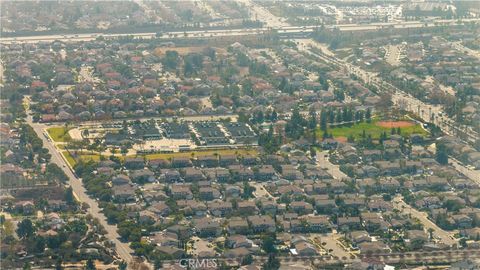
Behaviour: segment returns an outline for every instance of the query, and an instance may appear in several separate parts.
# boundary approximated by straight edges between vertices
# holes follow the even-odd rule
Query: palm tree
[[[82,131],[82,135],[85,139],[86,138],[89,136],[89,131],[90,130],[86,129]]]
[[[433,239],[433,235],[434,229],[432,228],[428,228],[428,230],[427,230],[429,234],[429,238],[432,239]]]

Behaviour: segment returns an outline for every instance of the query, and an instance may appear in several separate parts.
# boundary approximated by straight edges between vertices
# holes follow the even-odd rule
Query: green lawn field
[[[328,133],[333,135],[334,138],[347,138],[352,135],[356,138],[361,138],[364,130],[367,136],[370,135],[374,139],[379,139],[382,133],[385,132],[390,136],[391,128],[389,127],[383,127],[379,125],[377,120],[373,120],[373,121],[369,123],[365,122],[349,126],[343,126],[328,128]],[[408,136],[414,134],[428,135],[428,132],[423,129],[419,123],[414,125],[400,128],[402,136]],[[320,130],[318,130],[317,133],[321,137],[324,133]]]
[[[147,160],[158,159],[168,159],[177,157],[189,157],[189,158],[216,154],[220,155],[232,155],[247,156],[245,155],[257,156],[259,152],[255,149],[219,149],[217,150],[206,150],[194,151],[171,153],[160,153],[146,154],[145,156]],[[79,153],[80,159],[83,161],[88,161],[92,160],[96,162],[100,161],[100,154],[96,153],[89,153]],[[77,162],[73,156],[67,151],[63,151],[62,153],[69,164],[73,167]],[[116,155],[119,159],[124,160],[125,156]],[[136,157],[130,155],[127,157]],[[142,157],[142,154],[137,156]],[[107,158],[109,156],[104,156]]]
[[[67,142],[71,141],[71,138],[69,134],[68,133],[68,129],[64,127],[50,127],[52,128],[48,128],[47,131],[50,136],[54,142]]]

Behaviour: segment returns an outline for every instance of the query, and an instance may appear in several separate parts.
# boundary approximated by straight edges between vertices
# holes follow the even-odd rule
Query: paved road
[[[323,151],[318,153],[317,154],[316,158],[317,162],[317,165],[323,169],[326,169],[329,174],[333,176],[334,179],[338,179],[340,180],[345,178],[349,178],[346,174],[341,171],[339,165],[338,165],[331,163],[328,159],[328,155],[329,157],[328,151]]]
[[[384,58],[386,62],[393,66],[397,66],[401,64],[401,59],[400,59],[403,48],[403,45],[396,45],[390,44],[386,46],[385,47],[386,52]]]
[[[320,244],[325,243],[325,245],[321,247],[331,255],[333,256],[340,257],[350,257],[352,254],[345,250],[339,242],[341,235],[340,235],[336,233],[328,233],[324,234],[311,234],[310,240],[311,239],[313,239],[315,243]]]
[[[51,162],[57,164],[65,173],[69,179],[69,184],[72,188],[76,196],[81,202],[85,202],[90,206],[88,209],[88,213],[99,220],[107,232],[106,237],[115,243],[115,249],[119,257],[126,262],[131,262],[133,257],[132,254],[133,252],[128,243],[124,243],[119,240],[120,237],[117,231],[116,225],[109,225],[104,214],[103,214],[96,201],[88,196],[84,187],[80,179],[75,176],[68,164],[55,148],[52,142],[47,139],[44,134],[46,126],[32,121],[32,116],[28,113],[27,122],[34,130],[39,138],[41,138],[44,146],[49,152],[52,155]]]
[[[4,70],[3,61],[0,61],[0,86],[3,86],[4,74]]]
[[[473,170],[468,168],[464,166],[457,160],[453,158],[449,157],[449,163],[451,163],[455,168],[458,171],[467,177],[471,180],[475,182],[480,185],[480,170]]]
[[[256,182],[250,182],[249,184],[255,188],[256,189],[253,193],[253,195],[257,198],[274,198],[265,188],[265,187],[262,183]]]
[[[439,227],[429,219],[427,213],[419,211],[415,209],[403,201],[403,198],[399,195],[393,199],[394,204],[393,204],[395,208],[399,210],[405,214],[410,214],[414,217],[420,220],[426,230],[433,229],[433,233],[434,237],[438,239],[443,243],[449,246],[453,246],[457,244],[457,240],[453,237],[454,233],[445,231]]]
[[[276,28],[290,26],[288,23],[286,23],[284,19],[275,16],[271,13],[265,8],[258,4],[250,0],[238,0],[236,1],[243,4],[248,7],[250,17],[254,20],[259,20],[263,22],[264,22],[267,27]]]
[[[377,73],[370,72],[342,60],[338,59],[331,55],[323,52],[325,50],[318,50],[314,51],[310,48],[321,48],[315,44],[316,42],[312,40],[310,40],[299,43],[299,50],[319,58],[324,61],[360,78],[366,83],[369,83],[375,86],[379,89],[388,89],[392,94],[392,102],[396,105],[419,116],[423,121],[437,125],[444,133],[454,136],[461,134],[465,141],[473,143],[480,138],[480,135],[469,126],[459,125],[445,113],[443,106],[425,103],[409,94],[408,94],[391,84],[381,79]]]
[[[418,265],[419,261],[427,265],[433,264],[436,265],[443,264],[448,265],[454,262],[458,262],[467,258],[472,259],[480,259],[480,249],[467,249],[457,250],[453,250],[429,251],[406,252],[396,253],[374,253],[370,255],[360,254],[355,257],[333,257],[329,255],[321,256],[277,256],[276,258],[283,264],[295,262],[299,263],[310,264],[312,261],[316,266],[332,265],[359,263],[362,261],[366,261],[383,262],[387,264]],[[224,262],[228,264],[238,262],[242,258],[219,258],[208,258],[217,260],[217,263]],[[179,266],[180,262],[179,260],[167,260],[163,262],[164,266]],[[254,262],[262,264],[268,260],[268,256],[254,256]]]

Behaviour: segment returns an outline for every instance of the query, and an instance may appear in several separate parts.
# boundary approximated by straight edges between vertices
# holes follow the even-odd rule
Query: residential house
[[[170,191],[173,199],[191,199],[193,198],[193,194],[190,189],[190,186],[186,185],[176,185],[176,184],[171,186]]]
[[[113,194],[113,200],[119,203],[123,203],[135,201],[136,197],[135,190],[135,188],[129,185],[121,185],[117,186],[113,186],[112,188]]]
[[[276,173],[272,165],[263,165],[256,169],[255,174],[256,181],[257,180],[264,181],[275,180],[276,178]]]
[[[182,258],[185,254],[184,250],[176,247],[170,246],[158,246],[155,248],[159,253],[163,254],[169,258],[176,259]]]
[[[136,158],[126,158],[125,161],[125,167],[130,170],[135,169],[143,169],[145,165],[144,159],[140,157]]]
[[[358,231],[352,231],[347,233],[347,237],[351,242],[353,246],[356,246],[361,243],[366,242],[370,242],[371,240],[371,238],[367,231],[360,230]]]
[[[168,169],[163,172],[163,176],[166,182],[169,183],[179,182],[181,179],[181,175],[179,171],[172,169]]]
[[[207,217],[204,218],[193,220],[194,226],[194,227],[197,231],[200,237],[207,237],[211,236],[216,237],[220,235],[222,231],[222,229],[219,222]]]
[[[189,167],[182,169],[185,181],[190,182],[194,182],[204,180],[205,178],[201,170],[197,168]]]
[[[275,222],[270,216],[262,215],[259,215],[255,216],[251,216],[247,218],[251,228],[255,233],[268,232],[275,232],[276,230],[276,226]]]
[[[362,227],[361,226],[361,222],[359,217],[338,217],[337,220],[337,225],[339,229],[344,230],[350,230],[358,228]]]
[[[330,230],[331,230],[332,225],[329,221],[328,216],[324,215],[320,215],[316,216],[308,216],[304,219],[307,225],[307,227],[308,231],[313,232],[326,232]]]
[[[199,188],[199,192],[198,194],[200,199],[205,200],[210,200],[219,199],[221,196],[220,192],[215,188],[208,186],[210,187],[201,187]]]
[[[208,203],[208,208],[211,214],[215,216],[224,216],[232,213],[232,204],[231,202],[219,201],[216,201]]]
[[[228,232],[231,234],[245,234],[249,229],[249,227],[246,219],[238,217],[233,217],[228,220]]]
[[[302,241],[295,244],[295,249],[298,255],[301,256],[314,256],[318,255],[317,249],[316,249],[314,245],[306,241]]]
[[[289,206],[291,210],[297,213],[301,213],[308,214],[313,212],[313,206],[310,204],[304,201],[293,201],[295,202],[291,202]]]
[[[228,237],[226,240],[226,246],[231,249],[243,247],[246,248],[251,248],[253,243],[253,242],[243,235],[240,235],[236,234],[238,235],[233,235]]]

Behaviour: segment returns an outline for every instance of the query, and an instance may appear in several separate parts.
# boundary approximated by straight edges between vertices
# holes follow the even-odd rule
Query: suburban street
[[[317,163],[321,168],[326,170],[328,173],[332,175],[334,179],[336,179],[340,180],[348,177],[346,174],[341,171],[338,165],[331,163],[328,159],[328,151],[323,151],[318,153],[317,152],[316,160],[317,158]]]
[[[3,70],[8,67],[6,88],[19,85],[34,96],[31,110],[31,96],[24,95],[25,118],[50,154],[52,160],[66,175],[74,196],[87,209],[80,214],[90,214],[104,227],[106,239],[112,242],[108,265],[125,261],[130,269],[153,269],[153,261],[177,269],[183,259],[208,259],[228,263],[249,257],[259,266],[272,259],[271,244],[280,249],[275,255],[285,269],[298,265],[322,270],[327,265],[357,264],[434,265],[439,267],[468,258],[480,259],[480,249],[464,246],[458,233],[465,228],[479,225],[469,221],[468,227],[457,210],[449,207],[447,194],[464,199],[468,189],[443,181],[451,190],[441,193],[431,188],[440,182],[429,181],[432,174],[443,177],[448,168],[460,179],[460,173],[480,185],[480,172],[451,157],[448,165],[441,161],[441,146],[432,151],[446,135],[458,138],[471,146],[480,139],[480,132],[446,114],[447,102],[416,95],[418,89],[401,83],[376,66],[371,66],[360,53],[405,69],[404,53],[424,47],[410,47],[411,37],[429,31],[397,31],[402,29],[429,28],[435,33],[440,25],[449,30],[469,31],[480,24],[480,12],[471,19],[406,18],[385,16],[385,22],[334,24],[321,26],[331,30],[321,43],[319,25],[292,26],[290,10],[277,10],[253,0],[235,0],[242,5],[241,26],[258,26],[256,20],[263,22],[264,28],[233,28],[192,21],[196,7],[222,19],[206,2],[194,2],[195,9],[186,5],[184,17],[196,24],[169,25],[170,29],[201,29],[205,24],[210,30],[173,31],[165,32],[146,23],[129,28],[81,28],[100,32],[81,34],[61,34],[64,28],[51,28],[48,35],[1,37],[0,43],[12,51],[0,63],[0,83],[4,81]],[[16,141],[11,153],[24,152],[8,170],[24,178],[33,166],[37,175],[48,175],[49,171],[40,171],[39,163],[50,171],[48,158],[43,158],[37,139]],[[414,201],[429,196],[445,204],[445,215],[453,226],[446,231],[437,216],[429,220],[430,211],[402,194],[408,181],[421,180],[426,183],[414,193]],[[129,242],[122,241],[115,224],[110,224],[100,204],[106,187],[114,207],[130,206],[125,224]],[[104,161],[103,155],[112,155],[109,168],[102,162],[95,165],[96,179],[84,182],[65,158]],[[322,140],[323,150],[305,134],[316,134],[318,125],[327,136],[354,146],[355,160],[341,145],[330,148],[329,139]],[[298,110],[303,115],[321,115],[321,124],[309,121],[302,136],[295,136],[295,118],[290,115]],[[471,46],[461,39],[435,51],[442,56],[456,50],[479,57],[479,53],[462,45]],[[457,55],[446,58],[469,71],[470,80],[475,81],[478,61],[465,63]],[[384,179],[397,180],[402,189],[387,197],[386,190],[376,188]],[[134,0],[148,17],[160,19],[161,12],[144,0]],[[431,233],[431,237],[422,236],[421,247],[410,246],[417,236],[410,224],[421,224],[423,231]],[[398,227],[384,204],[389,204],[405,223]],[[353,37],[335,45],[337,30]],[[348,186],[341,195],[331,192],[339,181]],[[372,232],[373,225],[384,223],[390,233]],[[36,72],[43,56],[53,64]],[[13,102],[20,99],[6,99],[12,115],[18,117]],[[18,213],[23,215],[33,203],[21,202]],[[83,257],[72,262],[100,261],[105,258]],[[276,126],[275,136],[264,131],[269,123]],[[67,210],[58,213],[66,220],[74,205],[70,203]],[[450,95],[460,97],[461,90],[452,84]],[[19,232],[19,244],[33,243]],[[238,121],[243,112],[252,119],[262,121]],[[373,43],[362,36],[366,30],[371,31]],[[66,149],[75,149],[78,155],[63,155]],[[271,241],[264,236],[271,232],[280,234]],[[362,128],[365,140],[354,142]],[[85,186],[102,196],[90,197]],[[420,82],[436,83],[433,74],[430,82],[422,75]],[[42,208],[37,214],[43,218],[50,213]],[[470,107],[472,113],[478,113],[476,100]],[[440,249],[426,249],[435,244],[446,244]],[[37,222],[33,225],[43,230],[47,225]],[[28,255],[40,257],[44,249]],[[368,22],[351,18],[343,22]],[[23,28],[10,33],[30,33]],[[23,168],[26,159],[35,165]],[[428,61],[424,62],[436,67],[437,60]],[[91,247],[83,243],[74,250]],[[415,140],[422,136],[422,149]],[[368,177],[375,181],[354,182]],[[476,207],[470,200],[463,207]],[[281,210],[280,214],[270,214],[271,209]],[[183,241],[186,234],[191,236],[185,246]],[[295,24],[318,21],[311,18]],[[250,197],[248,185],[256,189]],[[19,147],[23,143],[36,151]],[[107,34],[121,29],[126,33]],[[362,230],[360,237],[350,232]],[[429,168],[420,174],[418,167]],[[315,160],[305,158],[315,153]],[[260,203],[264,198],[274,203]],[[64,199],[71,203],[70,193]],[[233,224],[239,218],[243,224]],[[449,71],[463,71],[452,67]]]
[[[116,250],[118,257],[128,263],[132,261],[132,250],[127,243],[121,242],[119,234],[117,232],[117,227],[108,223],[106,218],[99,207],[97,202],[89,196],[80,179],[75,176],[70,166],[55,148],[53,142],[44,135],[46,126],[39,123],[34,123],[29,110],[27,110],[27,122],[35,131],[38,137],[42,139],[44,147],[48,150],[52,157],[50,162],[57,164],[69,178],[69,184],[72,188],[75,195],[80,201],[82,203],[87,203],[89,206],[88,213],[99,220],[100,224],[104,227],[107,233],[106,236],[108,239],[112,240],[115,245],[114,249]]]
[[[428,214],[424,212],[421,212],[415,209],[403,201],[403,198],[400,196],[396,196],[393,200],[394,203],[393,206],[404,214],[410,214],[414,217],[420,220],[423,225],[425,230],[433,229],[433,233],[434,237],[438,239],[443,243],[449,246],[453,246],[457,244],[457,240],[453,237],[454,233],[452,232],[448,232],[444,230],[439,227],[434,223],[428,219]]]
[[[311,266],[311,262],[321,268],[329,264],[338,264],[359,263],[363,260],[366,261],[383,262],[389,264],[399,264],[411,263],[416,264],[420,261],[424,263],[434,263],[437,265],[445,264],[446,265],[465,259],[465,258],[476,259],[480,258],[480,251],[477,249],[467,249],[463,250],[453,250],[431,251],[401,252],[403,253],[374,253],[370,255],[364,254],[360,254],[355,257],[347,257],[349,256],[335,258],[330,255],[316,256],[276,256],[283,264],[294,263],[302,263],[307,266]],[[231,263],[238,262],[239,258],[220,258],[213,258],[221,262]],[[164,266],[173,266],[178,265],[178,260],[164,260]],[[268,260],[268,256],[255,256],[255,260],[262,264]]]
[[[449,159],[449,163],[451,163],[451,165],[455,167],[455,169],[463,174],[471,180],[477,183],[478,184],[480,184],[480,170],[476,170],[470,169],[461,164],[458,160],[455,159],[450,157]]]
[[[334,233],[318,234],[311,234],[311,238],[317,243],[329,254],[340,258],[343,257],[349,257],[353,255],[348,252],[341,246],[339,242],[339,238],[341,238],[341,235],[340,235],[335,232]],[[326,243],[323,246],[322,243]]]

